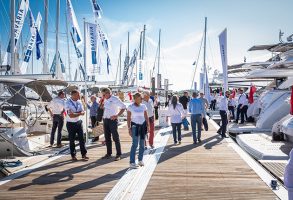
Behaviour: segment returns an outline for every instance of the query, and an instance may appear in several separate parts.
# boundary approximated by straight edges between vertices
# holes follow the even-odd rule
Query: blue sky
[[[142,29],[145,23],[147,26],[146,60],[147,66],[146,73],[153,65],[155,57],[156,45],[158,38],[158,30],[162,28],[162,73],[164,78],[168,77],[173,85],[172,89],[185,89],[190,88],[193,70],[192,62],[197,58],[204,25],[204,17],[208,17],[208,30],[207,63],[212,69],[221,69],[221,64],[218,41],[218,35],[224,28],[228,28],[228,64],[234,64],[241,63],[245,55],[248,61],[264,61],[270,54],[267,52],[247,52],[247,49],[253,45],[277,43],[279,29],[285,32],[285,37],[293,33],[292,16],[293,1],[287,0],[203,0],[98,0],[99,3],[103,10],[103,18],[99,21],[111,41],[112,49],[111,55],[112,61],[111,75],[106,75],[104,69],[104,75],[98,78],[102,80],[115,79],[116,70],[119,48],[120,43],[123,47],[123,54],[125,54],[127,32],[130,31],[131,43],[131,51],[138,45],[139,33]],[[9,12],[9,0],[0,0],[0,38],[2,51],[7,47],[9,30],[5,30],[10,25],[5,11]],[[83,30],[82,20],[84,16],[87,21],[93,21],[92,9],[89,0],[71,0],[78,19],[81,30]],[[49,0],[50,4],[49,29],[49,44],[50,62],[52,61],[55,45],[54,36],[55,26],[56,0]],[[31,9],[36,17],[38,10],[44,15],[43,0],[30,0]],[[61,54],[66,66],[67,62],[66,38],[61,34],[60,38]],[[61,28],[60,32],[65,34],[65,0],[61,0],[61,9],[60,13],[62,17],[60,21]],[[26,24],[23,32],[24,44],[29,35],[28,24]],[[71,44],[71,56],[73,61],[72,68],[76,68],[76,59]],[[41,70],[41,61],[35,61],[35,71]],[[201,65],[202,58],[197,62]],[[42,34],[43,26],[40,30]]]

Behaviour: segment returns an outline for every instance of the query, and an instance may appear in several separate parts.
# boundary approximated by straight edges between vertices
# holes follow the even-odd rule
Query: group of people
[[[127,110],[127,125],[129,134],[132,138],[132,145],[130,151],[130,168],[136,168],[140,166],[144,166],[143,159],[143,154],[145,149],[147,136],[150,148],[154,148],[154,128],[155,120],[158,119],[158,110],[160,103],[157,98],[153,98],[148,91],[138,92],[133,95],[132,103],[127,108],[120,98],[112,94],[110,88],[103,88],[101,91],[102,96],[98,102],[96,96],[90,96],[91,104],[86,104],[80,96],[79,91],[75,90],[71,91],[71,97],[65,100],[65,93],[62,91],[58,93],[58,96],[49,103],[48,108],[53,120],[53,125],[51,133],[50,146],[54,145],[54,139],[55,133],[58,127],[57,142],[57,147],[61,147],[61,134],[64,122],[66,116],[66,126],[68,133],[69,143],[72,160],[77,160],[76,155],[75,142],[76,134],[79,142],[82,159],[88,160],[87,151],[85,146],[83,126],[81,118],[85,113],[85,109],[88,108],[91,121],[92,127],[98,126],[97,114],[98,110],[103,110],[102,115],[106,149],[106,154],[101,158],[106,159],[112,158],[112,138],[115,144],[116,150],[115,161],[120,160],[122,153],[120,139],[118,131],[118,118]],[[200,143],[203,126],[206,122],[206,111],[210,106],[202,91],[198,96],[198,93],[193,92],[190,99],[188,92],[184,92],[184,95],[179,98],[176,95],[170,96],[170,100],[166,105],[168,108],[168,114],[172,127],[174,144],[181,144],[182,137],[181,132],[182,123],[184,124],[184,129],[188,131],[188,121],[186,118],[188,113],[191,115],[190,119],[194,144]],[[226,137],[226,126],[228,122],[227,112],[234,109],[236,105],[234,99],[230,97],[230,92],[226,92],[225,97],[220,100],[219,104],[219,108],[222,121],[222,126],[218,132],[222,137]],[[244,99],[245,95],[240,91],[237,116],[236,121],[241,114],[241,123],[245,115],[243,111],[246,105]],[[138,164],[135,163],[135,155],[139,145],[138,158]],[[99,140],[99,137],[94,137],[93,141]],[[182,122],[187,120],[187,125]]]
[[[55,133],[58,127],[57,138],[57,147],[61,147],[61,134],[63,127],[65,116],[66,118],[66,126],[68,133],[70,152],[73,161],[77,160],[76,153],[75,142],[76,134],[79,141],[80,150],[83,160],[88,160],[87,151],[85,145],[83,126],[81,116],[85,114],[86,106],[89,110],[92,127],[99,125],[97,118],[97,110],[102,109],[103,126],[106,146],[106,153],[101,159],[110,159],[112,156],[112,137],[115,144],[116,152],[115,161],[120,160],[122,153],[120,139],[118,131],[118,117],[122,115],[127,109],[127,122],[129,134],[132,138],[132,145],[130,155],[130,167],[133,168],[144,165],[142,158],[146,143],[146,137],[149,132],[148,139],[151,148],[154,148],[154,132],[155,110],[159,104],[154,105],[154,103],[148,91],[143,92],[143,95],[139,93],[134,94],[133,102],[127,108],[120,98],[112,94],[111,90],[108,88],[101,89],[102,97],[98,103],[96,96],[90,96],[91,104],[84,105],[85,103],[80,96],[80,92],[76,90],[71,91],[71,97],[65,100],[65,93],[62,91],[59,92],[57,97],[52,100],[47,106],[48,110],[52,117],[53,125],[51,133],[50,146],[53,146],[55,137]],[[135,164],[135,153],[139,143],[138,165]],[[93,141],[100,140],[96,136]]]

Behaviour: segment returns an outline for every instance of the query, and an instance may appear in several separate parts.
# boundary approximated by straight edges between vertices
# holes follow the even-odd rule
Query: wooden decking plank
[[[234,150],[227,145],[227,143],[218,136],[214,127],[210,126],[210,130],[202,132],[202,136],[203,142],[195,146],[192,144],[192,139],[189,132],[182,132],[185,136],[182,140],[182,144],[177,146],[172,145],[174,139],[170,138],[164,154],[163,154],[148,186],[144,194],[143,199],[278,199],[270,189],[240,157]]]

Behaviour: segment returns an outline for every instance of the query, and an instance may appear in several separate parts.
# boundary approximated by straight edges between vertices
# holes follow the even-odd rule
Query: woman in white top
[[[171,103],[168,108],[168,116],[172,117],[171,118],[172,131],[173,133],[174,144],[177,144],[177,137],[176,130],[177,128],[178,136],[178,140],[180,145],[181,143],[181,128],[182,120],[184,117],[185,113],[183,107],[181,103],[178,103],[178,98],[177,96],[173,96],[171,99]]]
[[[140,93],[136,93],[133,97],[135,102],[128,106],[127,113],[127,122],[129,133],[129,134],[132,138],[132,144],[130,154],[130,168],[136,168],[138,167],[135,162],[135,158],[136,150],[138,146],[138,142],[139,144],[138,165],[140,166],[144,166],[143,159],[144,150],[145,142],[145,137],[147,133],[148,131],[149,133],[149,120],[147,112],[147,108],[146,105],[142,104],[142,97]]]

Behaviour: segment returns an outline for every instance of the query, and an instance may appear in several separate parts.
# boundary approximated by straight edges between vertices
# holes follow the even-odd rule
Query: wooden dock
[[[152,175],[145,191],[142,197],[144,199],[278,199],[270,189],[227,143],[216,134],[215,128],[210,124],[210,131],[204,131],[201,144],[193,145],[190,132],[183,132],[184,136],[181,145],[174,146],[172,136],[170,136],[167,144]],[[103,160],[99,159],[106,153],[106,148],[100,144],[94,145],[88,148],[90,160],[86,162],[82,161],[72,162],[70,156],[66,155],[38,168],[27,174],[10,181],[0,186],[0,200],[10,199],[103,199],[114,187],[125,174],[127,172],[129,164],[129,152],[131,144],[131,139],[128,134],[126,128],[120,129],[120,132],[124,159],[116,162],[112,159],[108,160]]]

